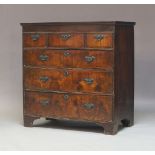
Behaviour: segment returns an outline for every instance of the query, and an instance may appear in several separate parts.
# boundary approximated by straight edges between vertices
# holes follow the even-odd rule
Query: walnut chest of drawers
[[[66,22],[64,23],[59,22],[55,23],[22,23],[23,31],[23,81],[24,111],[24,126],[32,126],[34,120],[43,117],[50,119],[61,119],[85,121],[92,122],[102,126],[105,134],[116,134],[120,125],[125,126],[132,126],[134,117],[134,28],[135,22]]]

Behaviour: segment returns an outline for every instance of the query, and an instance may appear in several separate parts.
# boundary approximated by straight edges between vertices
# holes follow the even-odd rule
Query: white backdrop
[[[155,84],[154,80],[155,74],[155,53],[154,49],[155,41],[155,19],[154,21],[155,13],[155,5],[0,5],[0,139],[0,148],[4,150],[15,149],[13,150],[24,149],[32,150],[37,149],[43,150],[60,149],[91,149],[102,150],[115,149],[119,150],[124,149],[155,149],[155,94]],[[121,131],[115,136],[106,136],[101,133],[90,132],[86,129],[76,128],[64,127],[66,125],[56,125],[47,123],[46,127],[24,128],[22,125],[22,31],[20,23],[24,22],[33,22],[76,21],[114,21],[112,20],[132,21],[136,21],[135,32],[135,126]]]

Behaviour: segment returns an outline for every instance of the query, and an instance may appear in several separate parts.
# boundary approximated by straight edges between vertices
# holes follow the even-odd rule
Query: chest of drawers
[[[76,120],[93,122],[102,126],[105,134],[116,134],[120,125],[125,126],[132,126],[134,117],[134,28],[135,22],[81,22],[65,23],[22,23],[23,31],[23,81],[24,111],[24,126],[32,126],[34,120],[43,117],[50,119],[59,119]]]

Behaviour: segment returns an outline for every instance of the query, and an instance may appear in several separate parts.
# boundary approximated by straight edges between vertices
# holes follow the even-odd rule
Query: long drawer
[[[40,50],[34,49],[36,50],[25,50],[24,53],[24,65],[33,66],[55,67],[60,67],[79,68],[99,68],[107,70],[112,70],[113,68],[113,51],[103,51],[85,50]]]
[[[112,119],[112,96],[94,95],[80,95],[63,93],[59,94],[60,93],[49,93],[33,92],[25,91],[25,93],[24,98],[25,96],[24,112],[25,114],[37,116],[42,117],[40,116],[47,117],[53,117],[66,118],[82,120],[96,121],[104,121],[104,122],[113,120]]]
[[[25,89],[42,90],[62,91],[73,92],[87,92],[89,93],[94,92],[98,92],[102,93],[111,94],[113,93],[113,72],[109,72],[97,70],[75,69],[55,69],[37,68],[25,67],[24,70],[24,87]]]

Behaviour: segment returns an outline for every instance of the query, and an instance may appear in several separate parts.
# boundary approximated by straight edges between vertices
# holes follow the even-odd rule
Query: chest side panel
[[[115,104],[116,114],[115,118],[119,118],[119,121],[124,120],[122,119],[129,120],[131,124],[133,124],[134,106],[134,27],[133,25],[131,26],[117,26],[116,29],[115,51],[115,59],[114,76],[115,78],[114,83]]]

